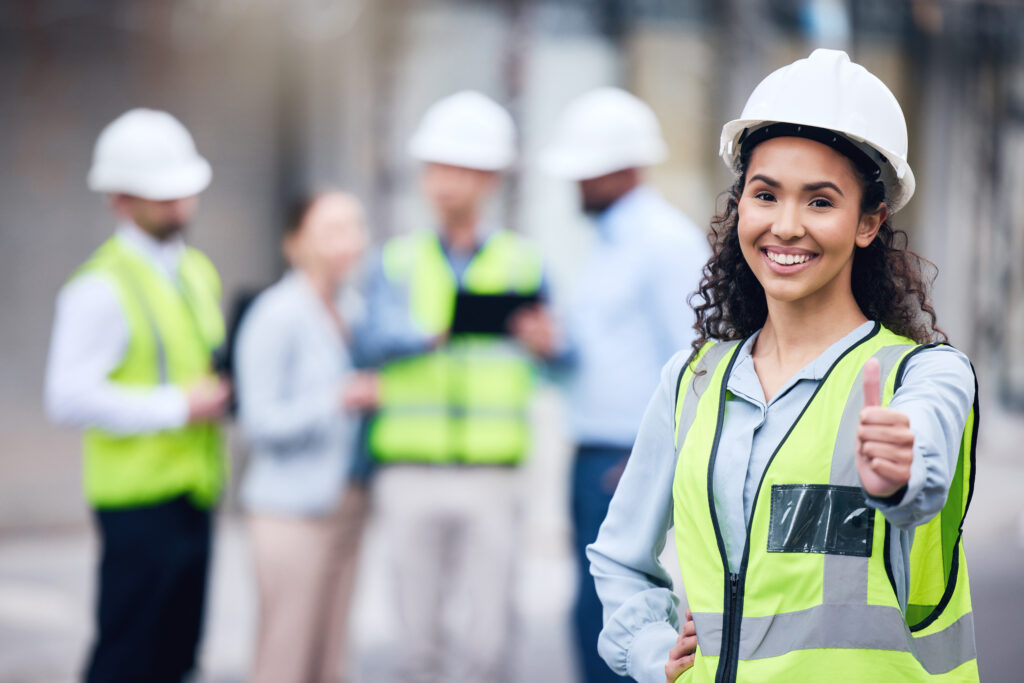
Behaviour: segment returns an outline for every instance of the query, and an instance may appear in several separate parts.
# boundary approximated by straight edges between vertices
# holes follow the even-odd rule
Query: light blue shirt
[[[595,543],[587,551],[597,589],[603,604],[605,625],[598,642],[599,653],[617,673],[630,675],[641,683],[662,683],[669,650],[675,643],[679,621],[671,579],[658,561],[673,519],[672,483],[675,475],[674,412],[678,376],[690,350],[678,352],[662,370],[660,385],[649,404],[631,456]],[[714,474],[714,498],[731,568],[740,564],[753,498],[768,460],[834,361],[848,348],[872,330],[870,321],[853,330],[789,380],[769,401],[765,401],[750,353],[755,336],[740,347],[727,387],[730,392]],[[914,527],[931,519],[944,506],[966,419],[974,401],[974,376],[966,356],[950,347],[940,346],[917,353],[907,364],[903,382],[889,406],[908,414],[915,439],[913,464],[906,493],[898,504],[888,506],[870,498],[867,503],[881,510],[901,535],[893,558],[894,572],[905,597],[906,561]]]
[[[643,408],[657,384],[659,370],[676,350],[692,344],[694,316],[686,298],[697,289],[702,269],[710,255],[706,234],[651,188],[642,185],[625,195],[595,219],[595,240],[584,261],[569,312],[564,316],[568,327],[568,342],[574,371],[569,381],[569,402],[572,431],[576,443],[629,448],[633,442],[643,414]]]
[[[321,515],[330,513],[341,500],[355,451],[359,416],[342,412],[342,386],[347,375],[354,371],[345,339],[306,277],[294,270],[258,296],[244,317],[236,347],[236,386],[242,435],[251,446],[251,456],[241,484],[242,503],[251,511],[296,515]],[[349,293],[337,306],[343,320],[355,326],[361,314],[359,301]]]

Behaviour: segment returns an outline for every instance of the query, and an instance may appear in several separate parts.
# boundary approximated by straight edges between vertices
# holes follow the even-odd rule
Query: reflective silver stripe
[[[142,311],[154,340],[157,357],[159,384],[164,385],[169,384],[165,346],[151,310],[148,306],[137,278],[130,272],[130,268],[117,265],[115,269],[116,273],[126,281],[122,283],[130,297],[134,299]]]
[[[720,656],[722,643],[723,625],[723,613],[692,613],[699,645],[701,652],[704,656]]]
[[[683,404],[676,432],[679,436],[675,445],[677,456],[685,440],[685,436],[691,427],[696,416],[697,408],[701,397],[710,383],[712,376],[720,363],[741,341],[715,343],[702,357],[696,364],[690,386],[685,388],[680,387],[683,391]],[[682,372],[686,369],[684,365]]]
[[[930,673],[937,674],[949,671],[963,663],[976,658],[975,632],[973,616],[973,612],[968,612],[948,627],[934,634],[912,639],[912,648],[916,657]]]
[[[919,638],[912,637],[900,610],[894,607],[874,605],[824,604],[805,610],[764,617],[744,617],[741,626],[743,636],[739,648],[739,660],[761,659],[780,656],[796,650],[809,649],[866,649],[911,652],[931,675],[945,673],[976,657],[974,634],[973,613],[968,613],[942,631]],[[702,655],[719,657],[722,644],[722,614],[696,612],[693,616]]]
[[[842,414],[833,453],[829,483],[834,486],[861,486],[855,462],[856,431],[859,425],[859,416],[864,404],[862,368],[858,373]],[[864,557],[826,554],[824,558],[823,587],[823,602],[827,604],[863,604],[867,602],[867,590],[868,570],[870,558]],[[879,360],[883,390],[885,382],[903,355],[912,347],[907,345],[885,346],[872,356]]]

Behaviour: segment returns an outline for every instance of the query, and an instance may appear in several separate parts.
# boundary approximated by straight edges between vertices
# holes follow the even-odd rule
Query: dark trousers
[[[586,546],[594,541],[605,516],[624,464],[630,453],[630,448],[594,446],[580,446],[576,453],[573,475],[572,511],[575,528],[575,546],[579,570],[579,586],[574,612],[575,628],[583,682],[588,683],[600,683],[608,680],[617,683],[629,680],[614,673],[597,653],[597,640],[602,627],[602,605],[597,595],[585,553]]]
[[[95,511],[102,542],[102,554],[98,580],[98,632],[86,675],[87,683],[139,682],[178,683],[194,668],[202,621],[211,536],[211,516],[209,511],[196,508],[188,499],[182,497],[157,505],[125,509]]]

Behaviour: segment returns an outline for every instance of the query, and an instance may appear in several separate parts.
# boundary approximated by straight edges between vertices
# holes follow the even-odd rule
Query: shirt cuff
[[[919,451],[919,447],[915,445],[914,459],[911,465],[911,475],[907,484],[891,496],[883,498],[878,498],[865,494],[866,501],[869,506],[880,511],[889,523],[898,528],[905,529],[914,526],[920,519],[925,497],[924,485],[927,474],[923,471],[924,465],[924,455]]]
[[[175,386],[167,386],[156,389],[162,394],[161,400],[168,430],[169,429],[176,429],[184,427],[188,423],[189,411],[187,396],[184,390]]]
[[[636,636],[627,653],[627,668],[630,676],[634,678],[638,683],[662,683],[665,678],[664,666],[668,661],[670,649],[675,645],[678,635],[672,625],[667,622],[652,622],[643,628]]]
[[[598,652],[612,670],[621,675],[629,675],[639,683],[664,683],[665,676],[664,667],[668,660],[668,653],[674,645],[678,634],[675,626],[677,598],[667,589],[662,588],[645,591],[636,595],[618,608],[607,620],[598,639]]]
[[[908,485],[903,485],[894,493],[886,497],[879,497],[868,494],[869,499],[882,506],[898,506],[903,499],[908,489]]]

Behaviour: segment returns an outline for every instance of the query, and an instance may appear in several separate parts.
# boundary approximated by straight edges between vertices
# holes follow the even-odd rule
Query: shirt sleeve
[[[363,366],[377,366],[392,359],[429,351],[433,341],[415,326],[410,314],[408,292],[406,287],[392,282],[385,276],[382,259],[378,254],[364,285],[367,315],[354,331],[355,352]]]
[[[566,321],[558,309],[557,299],[553,296],[550,275],[545,267],[538,290],[538,297],[541,304],[552,318],[555,329],[555,346],[551,355],[541,359],[544,363],[540,366],[547,377],[556,381],[562,378],[568,373],[575,369],[577,362],[577,355],[570,341]]]
[[[695,314],[687,299],[698,289],[703,268],[711,255],[704,232],[688,221],[681,227],[684,235],[672,240],[668,248],[659,250],[654,256],[657,267],[652,269],[653,281],[652,300],[660,329],[664,330],[663,358],[668,358],[677,351],[690,348],[694,335]]]
[[[47,414],[54,422],[70,426],[99,428],[121,435],[139,434],[182,427],[188,420],[187,400],[181,388],[169,385],[146,388],[127,387],[110,381],[109,376],[121,362],[129,342],[128,327],[112,284],[100,275],[82,275],[66,285],[58,296],[46,374],[44,395]]]
[[[902,384],[893,397],[889,407],[907,414],[914,437],[914,452],[910,479],[903,497],[898,503],[890,504],[868,497],[868,503],[882,512],[890,523],[903,530],[929,522],[945,505],[953,473],[956,467],[966,421],[975,399],[975,377],[970,362],[964,354],[949,346],[938,346],[917,353],[908,360]]]
[[[279,301],[256,300],[242,324],[237,345],[236,374],[240,428],[250,444],[281,448],[302,445],[319,439],[329,431],[331,423],[341,413],[341,386],[329,383],[317,391],[288,392],[294,360],[301,351],[300,340],[296,338],[295,327],[283,306],[275,306]]]
[[[659,386],[644,415],[634,447],[597,538],[587,549],[591,573],[604,608],[604,627],[598,641],[599,654],[617,674],[632,676],[639,683],[662,683],[669,650],[675,643],[679,626],[678,599],[672,590],[672,581],[658,559],[666,543],[666,535],[672,524],[672,485],[675,471],[674,416],[675,391],[678,374],[689,355],[689,350],[677,353],[663,369]]]

